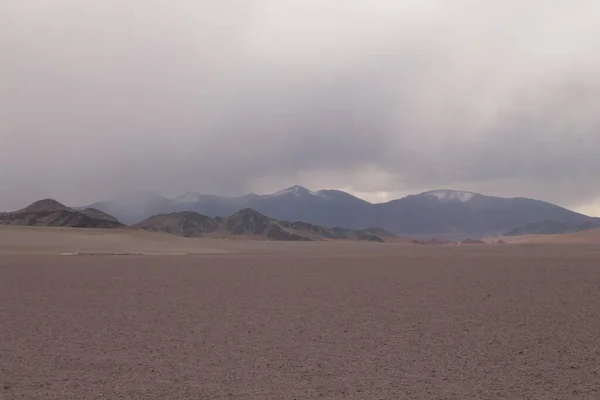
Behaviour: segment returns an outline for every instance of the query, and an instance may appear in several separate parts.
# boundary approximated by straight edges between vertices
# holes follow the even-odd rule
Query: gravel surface
[[[461,399],[600,399],[600,249],[586,247],[494,246],[429,247],[423,246],[371,247],[360,253],[321,247],[314,251],[282,251],[269,253],[180,256],[144,256],[0,257],[0,399]]]

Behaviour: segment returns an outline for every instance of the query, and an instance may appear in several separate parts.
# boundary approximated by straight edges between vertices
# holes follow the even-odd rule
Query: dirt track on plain
[[[600,397],[600,249],[581,246],[460,246],[448,247],[380,245],[301,247],[276,247],[277,251],[213,255],[173,256],[0,256],[0,399],[450,399],[596,399]]]

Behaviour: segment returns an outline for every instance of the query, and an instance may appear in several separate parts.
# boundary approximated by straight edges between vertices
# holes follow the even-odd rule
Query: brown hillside
[[[70,208],[55,200],[51,199],[44,199],[33,203],[27,207],[14,212],[4,213],[0,213],[0,225],[40,226],[53,227],[97,228],[119,228],[125,226],[112,216],[95,209],[88,209],[81,211]]]
[[[53,199],[43,199],[37,201],[22,209],[14,212],[17,213],[23,213],[27,212],[29,213],[33,212],[46,211],[52,211],[67,210],[70,208],[65,205]]]
[[[380,229],[355,231],[341,228],[328,229],[320,226],[302,222],[296,222],[280,221],[266,216],[252,209],[247,208],[239,211],[227,218],[219,217],[213,218],[194,212],[183,212],[153,216],[132,227],[146,230],[166,232],[182,236],[195,237],[205,236],[214,237],[224,237],[239,236],[281,241],[300,241],[333,240],[339,239],[383,242],[384,240],[372,232],[386,232]]]
[[[212,218],[193,212],[178,212],[180,213],[162,214],[151,217],[135,225],[133,227],[150,231],[160,231],[174,234],[186,237],[201,237],[208,233],[214,233],[220,228],[220,224]]]

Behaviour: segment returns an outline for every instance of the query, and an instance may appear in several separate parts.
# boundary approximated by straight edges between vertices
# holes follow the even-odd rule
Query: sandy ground
[[[167,234],[155,233],[130,229],[100,229],[60,228],[5,226],[0,225],[0,255],[17,255],[21,254],[34,255],[56,255],[67,253],[155,253],[163,254],[184,253],[225,253],[233,251],[226,241],[189,239]]]
[[[0,225],[0,255],[34,255],[38,256],[76,254],[123,254],[140,255],[222,254],[245,253],[259,254],[285,252],[320,252],[322,248],[325,253],[359,253],[376,249],[378,253],[394,253],[399,246],[414,246],[411,239],[399,238],[388,238],[388,243],[340,241],[318,242],[278,242],[259,240],[255,238],[243,240],[203,238],[184,238],[169,234],[130,229],[94,229],[6,226]],[[485,239],[489,244],[502,240],[509,244],[564,245],[600,245],[600,229],[562,235],[527,235],[511,237],[493,237]]]
[[[525,235],[499,238],[510,244],[521,244],[525,243],[530,244],[555,244],[590,245],[600,245],[600,229],[594,229],[585,231],[566,234],[544,235]]]
[[[160,233],[131,229],[94,229],[6,226],[0,225],[0,255],[34,255],[38,256],[49,255],[98,254],[163,255],[199,254],[264,253],[297,251],[304,252],[314,249],[324,248],[326,252],[330,251],[357,252],[377,246],[381,249],[381,243],[367,242],[335,241],[323,243],[317,242],[276,242],[257,239],[247,240],[200,238],[186,238],[164,233]],[[411,240],[399,238],[389,239],[395,244],[408,244]],[[392,248],[387,247],[387,252]]]
[[[229,254],[206,254],[179,256],[0,256],[0,399],[461,399],[600,399],[600,248],[587,246],[431,246],[315,244],[285,245],[226,243]]]

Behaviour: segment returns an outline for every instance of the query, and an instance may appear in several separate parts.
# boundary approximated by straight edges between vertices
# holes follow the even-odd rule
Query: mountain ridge
[[[300,221],[292,222],[274,219],[249,208],[242,209],[228,217],[211,217],[191,211],[184,211],[154,215],[139,223],[128,227],[112,216],[96,208],[73,209],[53,199],[42,199],[16,211],[0,214],[0,225],[112,229],[117,228],[129,228],[170,233],[186,237],[201,237],[205,236],[230,238],[235,237],[287,241],[342,240],[352,240],[385,242],[384,238],[390,238],[395,236],[380,228],[354,230],[338,227],[331,229]]]
[[[228,197],[190,192],[178,198],[147,201],[134,207],[112,207],[110,203],[97,203],[92,206],[133,224],[153,215],[183,211],[193,211],[214,218],[220,215],[230,215],[245,208],[250,208],[275,219],[289,221],[301,221],[329,228],[340,226],[355,230],[375,226],[379,226],[399,236],[424,237],[441,236],[456,239],[501,235],[519,226],[546,221],[569,224],[595,224],[600,218],[590,217],[547,202],[521,197],[510,198],[490,196],[468,191],[445,189],[436,189],[381,203],[372,203],[340,190],[321,190],[315,191],[297,185],[273,193],[261,195],[253,193],[236,197]],[[150,202],[153,206],[147,207]]]
[[[384,242],[386,237],[393,237],[394,235],[380,228],[371,228],[358,231],[339,227],[331,229],[300,221],[293,222],[283,221],[268,217],[250,208],[245,208],[228,217],[212,217],[189,211],[177,212],[153,216],[131,227],[140,229],[165,232],[187,237],[229,237],[233,236],[256,237],[272,240],[299,241],[330,240],[340,239],[345,240],[354,240]]]

